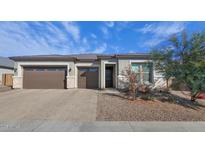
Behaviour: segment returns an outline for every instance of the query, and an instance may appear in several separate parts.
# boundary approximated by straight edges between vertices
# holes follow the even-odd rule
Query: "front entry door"
[[[106,85],[106,88],[113,88],[113,67],[106,67],[106,78],[105,76],[106,80],[106,84],[105,82]]]

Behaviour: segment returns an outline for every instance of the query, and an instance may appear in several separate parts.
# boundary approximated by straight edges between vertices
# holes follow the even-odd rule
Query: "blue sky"
[[[102,22],[97,22],[0,22],[0,56],[34,55],[57,54],[67,54],[86,53],[107,54],[132,53],[144,53],[149,52],[151,48],[162,45],[171,35],[180,33],[181,31],[186,30],[190,34],[194,32],[205,30],[205,22],[135,22]]]

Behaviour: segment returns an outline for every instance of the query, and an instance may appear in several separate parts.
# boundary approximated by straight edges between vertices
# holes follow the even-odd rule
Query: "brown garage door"
[[[65,89],[66,87],[66,79],[65,81],[66,73],[66,68],[61,68],[47,67],[35,67],[37,68],[31,67],[27,67],[29,68],[24,68],[23,79],[23,88],[28,89]]]
[[[85,67],[79,67],[78,70],[78,88],[84,88],[93,89],[97,89],[98,87],[98,68],[90,67],[89,68]]]

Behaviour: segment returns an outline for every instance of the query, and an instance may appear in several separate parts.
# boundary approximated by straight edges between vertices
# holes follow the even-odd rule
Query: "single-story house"
[[[165,83],[161,75],[154,70],[154,65],[147,65],[152,63],[152,61],[149,54],[121,54],[109,55],[87,54],[77,54],[75,55],[49,55],[29,56],[25,56],[9,57],[16,62],[16,71],[13,77],[13,88],[36,89],[57,89],[80,88],[87,88],[96,89],[113,88],[122,89],[127,87],[127,82],[123,72],[130,66],[134,69],[139,73],[139,80],[144,82],[148,82],[152,83],[156,86],[164,86]]]
[[[2,80],[3,76],[1,75],[6,74],[14,74],[14,61],[6,57],[0,57],[0,85],[2,85]]]

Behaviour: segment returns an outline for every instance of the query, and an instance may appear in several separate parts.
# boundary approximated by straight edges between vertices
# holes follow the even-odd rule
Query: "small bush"
[[[138,88],[138,91],[143,93],[147,93],[151,92],[151,91],[153,87],[153,85],[151,83],[147,82],[146,82],[142,84],[139,84],[137,90]]]
[[[152,101],[156,98],[154,96],[149,94],[145,94],[146,95],[142,95],[140,98],[144,100],[152,100]]]

